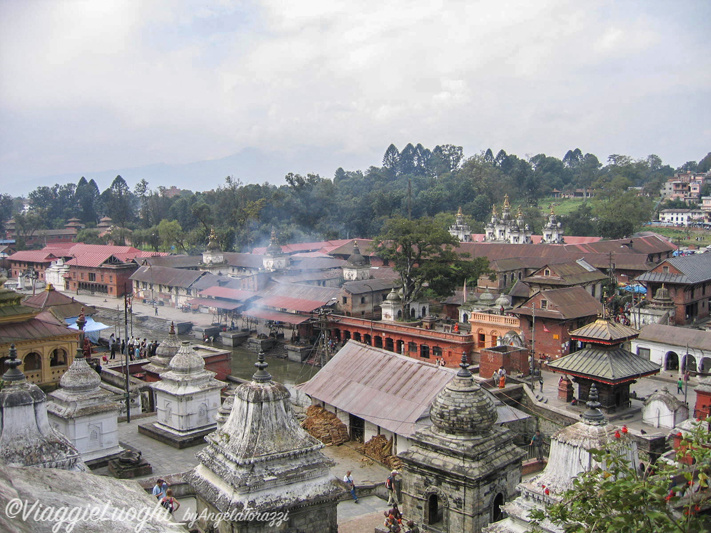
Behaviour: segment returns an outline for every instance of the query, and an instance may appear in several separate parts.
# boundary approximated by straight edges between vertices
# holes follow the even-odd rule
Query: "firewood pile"
[[[308,433],[319,440],[326,445],[340,445],[350,440],[348,430],[345,424],[334,414],[319,406],[310,406],[306,412],[307,418],[300,424]]]
[[[365,455],[385,465],[391,469],[400,469],[403,464],[399,457],[392,455],[393,441],[392,436],[389,440],[383,435],[375,435],[368,442],[358,447],[358,450]]]

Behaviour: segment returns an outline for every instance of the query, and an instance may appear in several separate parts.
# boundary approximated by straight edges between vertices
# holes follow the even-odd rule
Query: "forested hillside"
[[[282,242],[375,236],[381,232],[384,222],[391,217],[434,217],[443,224],[451,224],[459,206],[477,231],[482,229],[495,204],[500,204],[506,193],[514,206],[521,207],[534,232],[539,232],[549,205],[540,202],[557,190],[593,189],[594,197],[563,218],[567,235],[600,235],[613,238],[628,235],[651,217],[660,185],[677,171],[707,172],[711,167],[711,152],[698,163],[691,161],[675,170],[653,155],[639,161],[623,155],[610,155],[604,165],[595,155],[576,149],[568,151],[562,159],[541,154],[526,158],[490,150],[466,159],[461,146],[443,145],[432,148],[409,144],[401,150],[392,145],[385,151],[382,166],[356,171],[337,170],[332,178],[310,175],[288,174],[282,186],[246,184],[228,177],[220,188],[208,191],[184,190],[173,197],[165,187],[155,187],[141,179],[132,190],[121,176],[116,177],[109,188],[101,192],[95,182],[82,177],[76,184],[39,187],[28,196],[30,210],[21,214],[22,200],[5,193],[0,198],[0,230],[14,217],[20,248],[23,236],[40,229],[61,228],[74,216],[87,226],[77,238],[85,243],[102,242],[95,227],[102,216],[109,216],[118,228],[110,238],[119,244],[128,239],[135,245],[159,250],[196,251],[205,247],[210,228],[215,227],[223,251],[245,251],[266,242],[273,226]]]

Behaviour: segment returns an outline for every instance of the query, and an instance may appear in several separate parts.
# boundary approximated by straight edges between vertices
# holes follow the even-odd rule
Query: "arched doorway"
[[[353,335],[353,339],[356,341],[361,342],[361,336],[360,332],[354,332]]]
[[[504,497],[502,493],[498,493],[494,499],[492,509],[492,522],[496,522],[502,520],[504,517],[504,513],[501,507],[503,506],[504,502]]]
[[[50,359],[50,366],[65,366],[67,363],[67,354],[65,350],[61,348],[53,349]]]
[[[385,341],[385,349],[389,351],[395,351],[394,348],[394,343],[392,338],[386,338]]]
[[[462,316],[462,320],[460,320],[464,323],[468,323],[469,317],[470,316],[466,313],[463,313]]]
[[[425,523],[429,525],[434,525],[442,522],[443,518],[443,507],[439,497],[436,493],[433,493],[428,496],[426,510]]]
[[[397,349],[397,353],[405,355],[404,354],[404,344],[405,344],[403,340],[397,340],[396,345]]]
[[[711,358],[707,357],[703,357],[700,362],[699,367],[699,372],[706,374],[708,374],[711,370]]]
[[[36,371],[41,370],[41,357],[39,353],[35,352],[31,352],[24,357],[23,364],[23,371],[25,372]]]
[[[347,341],[351,339],[351,332],[348,330],[344,330],[344,340]]]
[[[695,372],[697,371],[696,360],[694,356],[690,354],[685,354],[682,360],[682,371]]]
[[[373,337],[374,342],[374,346],[378,348],[382,348],[383,346],[383,338],[378,335],[377,335]]]
[[[666,353],[665,360],[665,370],[679,370],[679,356],[675,352],[671,351]]]
[[[368,334],[364,334],[363,339],[363,341],[365,344],[372,345],[372,339],[370,335]]]

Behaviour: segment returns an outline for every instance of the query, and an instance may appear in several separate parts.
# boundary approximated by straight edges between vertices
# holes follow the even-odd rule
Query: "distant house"
[[[548,264],[522,280],[534,291],[540,291],[559,288],[579,286],[585,289],[590,295],[599,299],[602,292],[602,282],[609,278],[582,258],[576,261],[560,264]]]
[[[704,221],[705,215],[704,211],[700,209],[687,209],[684,208],[680,209],[664,209],[659,214],[659,220],[662,222],[677,225],[688,226],[695,223],[700,223]]]
[[[660,365],[664,371],[680,376],[687,370],[692,373],[711,373],[711,332],[700,330],[657,324],[651,324],[642,328],[638,337],[632,341],[632,351],[638,355]]]
[[[647,289],[647,294],[654,294],[664,285],[667,289],[676,307],[674,325],[685,325],[709,317],[709,301],[711,297],[711,254],[695,254],[693,255],[666,259],[649,271],[637,277],[636,280],[643,284]]]

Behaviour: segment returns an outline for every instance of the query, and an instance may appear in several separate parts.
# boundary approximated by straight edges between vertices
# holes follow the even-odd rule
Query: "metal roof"
[[[190,304],[202,306],[219,309],[230,310],[235,310],[239,308],[242,304],[237,302],[229,302],[222,300],[213,299],[209,298],[194,298],[186,301]]]
[[[524,282],[531,283],[549,285],[572,285],[588,283],[599,281],[607,278],[607,276],[595,268],[590,265],[592,271],[585,267],[587,263],[583,260],[579,260],[557,264],[549,264],[533,273],[531,276],[524,278]],[[549,270],[549,275],[545,275],[545,270]],[[583,261],[582,265],[580,261]]]
[[[302,299],[283,296],[271,296],[259,300],[257,305],[269,307],[276,309],[283,309],[300,312],[310,312],[325,305],[328,301]]]
[[[343,284],[343,289],[347,292],[353,294],[368,294],[368,293],[389,290],[400,285],[398,283],[392,280],[382,279],[367,279],[369,280],[354,281],[350,281]]]
[[[207,274],[206,272],[165,267],[142,266],[129,278],[133,281],[138,281],[166,286],[175,286],[183,288],[189,288],[201,277]]]
[[[170,255],[160,256],[142,257],[135,259],[140,265],[147,264],[155,267],[159,266],[163,267],[182,268],[197,268],[202,261],[202,257],[198,255]]]
[[[456,374],[456,370],[438,366],[350,340],[311,380],[298,386],[302,391],[316,399],[362,418],[397,434],[409,436],[415,433],[417,421],[427,416],[433,399]]]
[[[275,311],[265,309],[256,307],[252,307],[242,312],[242,315],[250,316],[251,317],[265,320],[269,320],[297,325],[309,320],[311,318],[306,316]]]
[[[607,349],[603,347],[590,346],[549,363],[548,366],[551,370],[576,376],[593,379],[612,385],[621,383],[641,377],[659,373],[661,366],[622,348]]]
[[[11,323],[0,323],[0,343],[5,344],[15,343],[53,337],[60,337],[65,336],[76,337],[76,333],[68,328],[65,323],[58,319],[48,311],[44,311],[27,320]]]
[[[642,328],[638,337],[637,341],[655,342],[683,347],[688,346],[690,348],[702,350],[711,350],[711,332],[701,330],[657,324],[651,324]]]
[[[223,252],[223,257],[227,264],[233,267],[244,268],[258,270],[263,268],[263,256],[246,253],[228,252]]]
[[[256,292],[219,286],[213,286],[199,292],[201,297],[213,297],[233,300],[242,302],[258,296]]]
[[[60,257],[52,253],[45,250],[26,250],[22,251],[18,251],[8,257],[9,261],[16,261],[40,263],[50,263]]]
[[[671,283],[688,284],[693,284],[705,282],[711,279],[711,253],[705,254],[697,254],[667,259],[654,269],[654,271],[645,273],[635,278],[639,281]],[[668,273],[661,272],[664,266],[669,266],[681,273],[670,272]]]
[[[630,339],[636,338],[639,334],[638,330],[632,328],[616,322],[611,321],[607,319],[599,318],[594,322],[570,332],[570,337],[585,341],[591,340],[593,342],[598,341],[604,344],[618,344]]]

